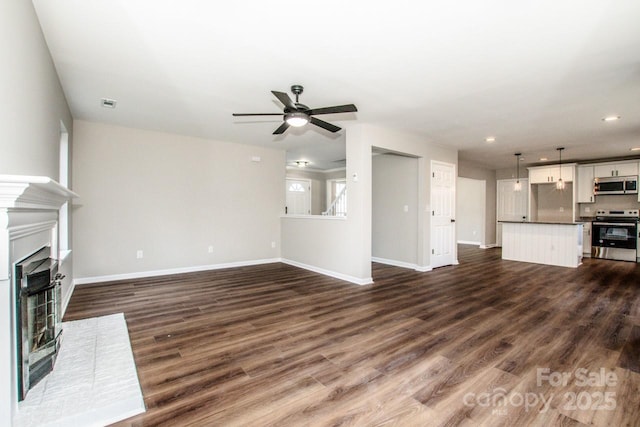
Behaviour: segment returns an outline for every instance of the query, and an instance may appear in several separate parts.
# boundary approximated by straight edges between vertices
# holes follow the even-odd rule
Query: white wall
[[[497,198],[496,191],[496,170],[491,170],[476,164],[472,162],[460,160],[458,164],[458,176],[473,179],[485,181],[485,198],[484,215],[485,223],[484,227],[485,231],[483,240],[480,245],[492,245],[496,243],[496,203]],[[526,178],[527,170],[524,168],[520,171],[522,176]]]
[[[387,154],[373,155],[372,162],[372,257],[396,262],[416,265],[418,256],[418,159],[409,157]]]
[[[74,190],[83,196],[74,207],[73,233],[75,257],[74,277],[78,279],[205,266],[238,262],[273,259],[280,257],[280,227],[279,220],[284,204],[285,152],[242,144],[229,143],[81,121],[75,121],[75,147],[73,155]],[[251,162],[252,155],[261,157],[261,162]],[[135,253],[142,249],[144,257],[138,260]],[[213,246],[213,253],[208,252],[208,246]]]
[[[486,182],[483,180],[477,180],[468,178],[458,177],[457,182],[456,205],[456,229],[457,239],[459,243],[474,244],[480,245],[485,243],[485,196]]]
[[[418,246],[417,267],[428,268],[430,261],[430,218],[427,214],[430,210],[430,160],[438,160],[457,165],[457,150],[431,143],[411,134],[367,124],[351,124],[347,129],[346,139],[348,214],[344,222],[336,221],[326,221],[319,226],[321,219],[303,222],[292,218],[282,218],[283,259],[306,264],[317,261],[310,255],[314,252],[324,254],[328,251],[337,251],[336,256],[329,258],[323,256],[323,265],[309,265],[352,278],[355,283],[367,283],[371,281],[372,231],[372,147],[377,147],[418,157]],[[310,249],[308,236],[320,235],[320,227],[323,235],[321,242],[313,244]]]
[[[2,133],[0,140],[0,173],[5,174],[46,176],[58,180],[59,134],[61,119],[69,130],[72,125],[72,118],[55,69],[37,19],[32,3],[28,1],[4,1],[0,18],[0,49],[4,63],[0,70],[0,91],[3,100],[0,104],[0,129]]]
[[[415,135],[406,133],[397,130],[362,124],[358,136],[368,147],[368,159],[371,163],[371,147],[376,147],[410,155],[418,158],[418,249],[417,264],[418,268],[429,268],[431,251],[430,226],[430,211],[431,161],[435,160],[453,164],[457,166],[457,150],[428,141]],[[371,205],[371,187],[367,191],[369,210]],[[350,157],[347,157],[347,166],[349,170]],[[347,177],[351,176],[347,170]]]

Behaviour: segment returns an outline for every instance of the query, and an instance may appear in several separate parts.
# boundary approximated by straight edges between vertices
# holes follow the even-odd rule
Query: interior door
[[[285,213],[289,215],[311,215],[311,184],[310,180],[298,179],[286,179],[286,202]]]
[[[502,224],[498,221],[522,221],[527,220],[529,194],[528,193],[529,187],[527,179],[520,179],[521,187],[521,191],[515,191],[516,179],[497,180],[497,201],[496,218],[498,222],[496,225],[496,244],[501,247],[501,234]]]
[[[431,184],[431,206],[432,210],[431,223],[431,260],[430,264],[432,268],[454,264],[456,260],[455,215],[455,193],[456,173],[454,164],[432,161],[431,164],[432,173]]]

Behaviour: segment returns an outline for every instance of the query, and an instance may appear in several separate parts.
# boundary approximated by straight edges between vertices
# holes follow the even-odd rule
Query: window
[[[292,183],[289,187],[289,191],[296,192],[305,192],[305,190],[304,186],[299,183]]]

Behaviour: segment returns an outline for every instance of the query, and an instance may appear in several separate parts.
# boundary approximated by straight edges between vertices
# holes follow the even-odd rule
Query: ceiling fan
[[[310,123],[334,133],[340,130],[341,128],[332,124],[314,117],[316,115],[352,112],[357,112],[357,107],[353,104],[312,109],[303,104],[299,103],[299,95],[302,94],[304,88],[300,85],[293,85],[290,90],[295,96],[295,104],[288,94],[283,92],[271,91],[276,98],[284,105],[283,113],[233,113],[233,116],[270,116],[283,115],[284,122],[273,132],[274,135],[283,133],[291,126],[296,127],[300,127]]]

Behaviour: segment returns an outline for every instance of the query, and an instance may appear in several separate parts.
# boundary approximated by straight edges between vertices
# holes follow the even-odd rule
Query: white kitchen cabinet
[[[585,222],[583,225],[583,256],[587,257],[591,257],[592,242],[592,238],[591,234],[592,226],[591,222]]]
[[[592,165],[577,166],[577,203],[595,203],[594,188],[594,166]]]
[[[572,182],[574,179],[574,167],[573,163],[568,165],[563,165],[561,170],[559,165],[535,167],[528,168],[529,172],[529,182],[532,184],[554,183],[558,181],[561,175],[563,182]]]
[[[619,163],[608,163],[596,164],[594,169],[595,177],[600,178],[616,176],[638,176],[638,162],[627,162]]]

